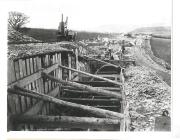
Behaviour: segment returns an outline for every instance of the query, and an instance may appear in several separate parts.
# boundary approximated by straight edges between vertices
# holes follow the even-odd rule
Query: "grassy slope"
[[[38,40],[47,41],[56,41],[56,36],[57,30],[55,29],[48,29],[32,28],[23,28],[22,27],[21,32],[28,36],[32,37]],[[113,36],[107,33],[101,33],[91,32],[81,31],[77,31],[77,40],[83,40],[97,38],[99,34],[102,37],[110,37]]]
[[[160,26],[158,27],[146,27],[138,28],[132,31],[131,33],[149,33],[153,34],[166,35],[170,35],[171,33],[171,28],[170,27],[166,27]]]
[[[155,56],[164,60],[170,64],[171,64],[171,40],[169,39],[156,38],[152,37],[150,41],[151,47],[152,50]]]

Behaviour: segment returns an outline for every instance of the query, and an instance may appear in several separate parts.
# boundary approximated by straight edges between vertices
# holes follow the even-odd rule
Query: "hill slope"
[[[169,26],[165,27],[164,26],[161,26],[157,27],[146,27],[138,28],[130,32],[133,33],[144,33],[157,34],[170,35],[171,33],[171,28]]]
[[[20,32],[26,35],[34,38],[38,40],[46,41],[47,42],[56,41],[56,36],[57,30],[55,29],[49,29],[33,28],[23,28],[19,31],[22,31]],[[110,37],[113,35],[106,33],[92,32],[80,31],[76,31],[77,33],[77,38],[75,39],[80,40],[84,40],[96,38],[99,36],[104,37]]]

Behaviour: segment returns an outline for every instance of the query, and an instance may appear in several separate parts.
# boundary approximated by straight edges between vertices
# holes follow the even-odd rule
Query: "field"
[[[171,64],[171,39],[167,39],[159,38],[152,37],[150,41],[151,47],[152,50],[155,56],[164,60],[170,64]]]
[[[35,39],[48,42],[49,41],[56,41],[56,37],[57,31],[56,29],[49,29],[33,28],[21,28],[20,32],[26,35],[34,38]],[[85,40],[90,39],[90,40],[99,37],[97,36],[106,37],[110,37],[114,36],[108,33],[104,33],[92,32],[81,31],[77,31],[77,35],[76,40]]]

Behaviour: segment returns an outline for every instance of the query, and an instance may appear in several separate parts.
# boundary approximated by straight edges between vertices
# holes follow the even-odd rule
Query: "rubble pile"
[[[165,109],[169,111],[170,114],[170,105],[171,97],[170,88],[160,79],[156,76],[155,71],[153,71],[143,66],[129,66],[131,67],[127,68],[125,74],[127,78],[125,84],[125,90],[127,102],[129,103],[130,107],[129,109],[132,123],[132,127],[136,130],[133,131],[153,131],[154,129],[155,117],[161,116],[163,111]]]

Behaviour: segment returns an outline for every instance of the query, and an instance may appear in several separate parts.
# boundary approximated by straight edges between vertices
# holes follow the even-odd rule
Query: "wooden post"
[[[62,64],[61,57],[61,53],[60,53],[58,54],[57,55],[57,62],[60,66]],[[62,68],[59,68],[58,75],[58,79],[62,79]]]
[[[39,92],[35,92],[25,89],[24,89],[20,87],[15,86],[16,89],[19,89],[17,90],[13,90],[15,89],[8,88],[8,93],[13,94],[21,95],[23,96],[27,96],[39,99],[45,101],[57,104],[58,105],[69,107],[71,107],[77,109],[78,109],[89,112],[96,115],[102,117],[111,118],[115,119],[114,118],[120,119],[124,118],[124,115],[123,114],[111,111],[97,108],[91,106],[87,106],[78,104],[65,101],[52,97],[48,95],[37,93]]]
[[[72,60],[71,56],[72,57],[70,53],[68,53],[68,67],[71,68],[71,58]],[[68,80],[71,80],[72,76],[72,74],[70,73],[72,73],[70,69],[69,72],[69,76]]]
[[[76,47],[75,51],[76,59],[75,57],[76,61],[75,64],[76,62],[76,70],[79,70],[79,66],[78,55],[78,49]],[[76,77],[77,82],[79,79],[79,74],[78,72],[78,77]]]
[[[12,60],[8,60],[8,84],[9,84],[15,81],[16,79],[14,67],[14,62]]]

